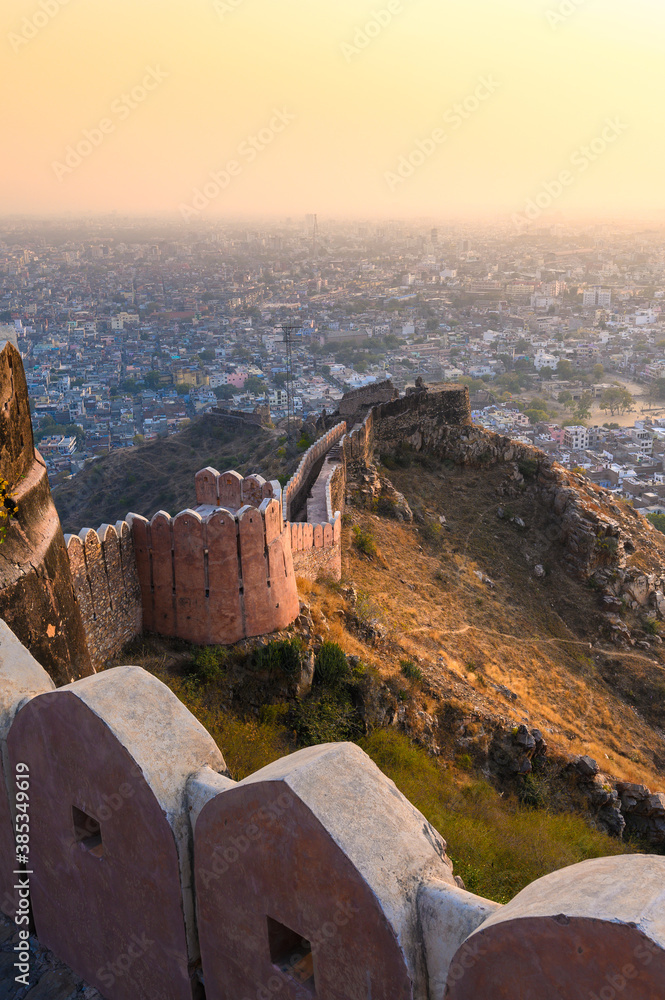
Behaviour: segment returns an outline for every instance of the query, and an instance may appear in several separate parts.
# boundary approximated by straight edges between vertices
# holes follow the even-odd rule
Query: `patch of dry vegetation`
[[[351,506],[345,518],[344,578],[369,595],[388,634],[382,653],[373,659],[384,676],[394,674],[403,656],[416,661],[440,699],[454,697],[486,714],[542,729],[548,744],[566,754],[590,754],[611,775],[661,788],[665,772],[664,703],[665,672],[659,646],[646,653],[618,649],[608,642],[597,594],[562,571],[555,543],[547,554],[543,579],[535,577],[531,533],[543,531],[530,501],[511,501],[511,513],[525,520],[525,530],[497,516],[500,469],[474,471],[438,466],[390,471],[394,486],[405,494],[420,523],[402,524]],[[364,555],[350,542],[356,527],[374,538],[381,559]],[[335,612],[327,606],[326,617]]]

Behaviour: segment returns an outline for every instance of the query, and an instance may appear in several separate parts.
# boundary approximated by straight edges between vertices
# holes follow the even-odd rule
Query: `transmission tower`
[[[295,416],[294,409],[293,368],[292,350],[293,344],[293,333],[301,329],[301,325],[283,324],[282,328],[285,346],[285,358],[287,379],[286,383],[287,401],[287,435],[290,441]]]

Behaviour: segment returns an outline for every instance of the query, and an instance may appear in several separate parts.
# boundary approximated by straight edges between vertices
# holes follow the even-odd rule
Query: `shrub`
[[[356,739],[361,735],[362,727],[357,713],[347,695],[341,698],[330,692],[324,692],[319,698],[308,698],[298,703],[292,714],[291,722],[299,746],[309,746],[332,742],[344,742]]]
[[[402,674],[406,679],[415,683],[422,682],[423,678],[422,670],[411,660],[405,659],[400,661],[400,669]]]
[[[227,650],[220,646],[205,646],[197,650],[188,672],[194,678],[204,684],[210,684],[218,681],[224,676],[224,669],[227,657]]]
[[[442,526],[439,522],[426,520],[420,528],[421,535],[425,541],[432,545],[440,546],[444,539],[444,531]]]
[[[532,479],[536,476],[538,469],[538,461],[535,459],[524,459],[518,462],[518,470],[525,479]]]
[[[377,513],[382,516],[390,518],[396,518],[397,505],[395,500],[386,496],[382,496],[378,498],[376,506]]]
[[[266,671],[272,676],[280,675],[293,676],[299,673],[302,665],[303,650],[302,641],[297,637],[289,639],[272,641],[256,649],[253,655],[253,665],[257,670]]]
[[[359,551],[371,558],[377,555],[377,547],[374,537],[370,531],[362,529],[358,524],[353,527],[354,543]]]
[[[347,658],[343,650],[337,643],[324,642],[315,660],[314,682],[331,689],[339,688],[350,675],[350,670]]]

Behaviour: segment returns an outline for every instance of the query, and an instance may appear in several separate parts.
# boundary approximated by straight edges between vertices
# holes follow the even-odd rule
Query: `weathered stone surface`
[[[92,668],[80,613],[75,597],[63,535],[50,492],[45,465],[34,449],[26,381],[20,355],[10,343],[0,353],[0,474],[13,489],[18,507],[18,517],[11,522],[0,548],[0,614],[19,639],[59,684],[91,672]]]
[[[208,801],[196,821],[195,844],[198,917],[206,992],[209,1000],[230,996],[254,996],[258,988],[284,988],[297,997],[293,974],[279,972],[299,948],[299,963],[317,996],[347,1000],[369,996],[403,998],[426,994],[426,968],[418,924],[417,895],[422,882],[432,878],[455,885],[443,840],[358,747],[345,743],[308,748],[276,762]],[[313,961],[303,940],[312,944]]]
[[[85,528],[76,535],[66,535],[65,539],[74,588],[84,625],[88,647],[95,668],[99,670],[109,658],[119,652],[127,642],[141,634],[143,626],[141,592],[138,575],[138,565],[129,525],[122,520],[114,526],[103,524],[97,531]]]
[[[577,769],[584,777],[592,777],[599,773],[599,766],[595,760],[588,756],[580,756],[575,763]]]
[[[488,918],[462,945],[450,966],[447,1000],[477,1000],[490,997],[494,1000],[512,1000],[517,994],[521,1000],[582,1000],[623,995],[648,1000],[660,999],[665,981],[665,910],[663,892],[665,881],[665,857],[627,855],[590,861],[550,874],[527,887],[498,912]]]

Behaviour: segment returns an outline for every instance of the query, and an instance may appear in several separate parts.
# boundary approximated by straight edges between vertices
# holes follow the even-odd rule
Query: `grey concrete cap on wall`
[[[665,857],[650,855],[623,855],[590,860],[558,870],[532,883],[486,921],[483,929],[517,918],[528,918],[564,913],[568,917],[598,919],[635,926],[648,934],[665,950]]]
[[[55,685],[47,673],[15,636],[4,620],[0,619],[0,741],[5,742],[7,735],[19,706],[29,698],[55,689]]]
[[[500,904],[478,896],[439,880],[432,880],[422,886],[418,895],[418,910],[423,938],[429,984],[430,997],[438,998],[443,996],[451,963],[460,946],[485,921],[503,908]]]
[[[218,794],[236,786],[237,782],[215,771],[207,765],[189,777],[186,787],[186,796],[191,827],[194,831],[199,814],[206,804]]]
[[[118,666],[57,689],[57,694],[69,693],[76,696],[101,718],[136,762],[170,821],[181,811],[184,803],[184,789],[188,777],[207,764],[215,771],[224,771],[226,767],[222,754],[210,735],[173,693],[162,682],[138,666]]]

